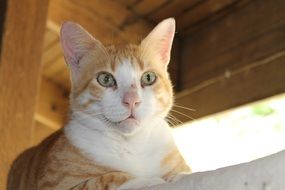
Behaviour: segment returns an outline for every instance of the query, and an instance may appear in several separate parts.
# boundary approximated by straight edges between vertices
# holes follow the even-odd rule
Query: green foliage
[[[270,115],[274,113],[274,109],[272,109],[269,105],[265,103],[261,103],[261,104],[254,105],[252,108],[252,113],[255,115],[262,116],[266,116]]]

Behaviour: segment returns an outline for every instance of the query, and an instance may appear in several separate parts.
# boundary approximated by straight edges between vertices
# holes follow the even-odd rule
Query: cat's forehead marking
[[[138,75],[137,70],[131,62],[131,60],[127,58],[123,59],[122,59],[120,64],[118,66],[115,72],[117,76],[119,81],[118,81],[121,85],[125,86],[129,86],[135,83]]]
[[[134,45],[120,45],[114,46],[114,45],[108,47],[108,51],[109,53],[112,57],[113,58],[110,64],[112,71],[115,71],[118,65],[122,64],[127,59],[128,59],[130,63],[136,67],[138,66],[142,71],[144,68],[144,64],[142,60],[141,62],[140,55],[140,50],[138,46]]]

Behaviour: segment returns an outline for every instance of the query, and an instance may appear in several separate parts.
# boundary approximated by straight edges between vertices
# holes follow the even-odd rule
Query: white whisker
[[[180,108],[191,111],[197,111],[195,109],[187,108],[189,107],[182,106],[175,104],[174,103],[173,107],[177,107]]]
[[[195,119],[183,113],[173,109],[170,111],[172,111],[176,113],[186,117],[192,120],[196,120]]]

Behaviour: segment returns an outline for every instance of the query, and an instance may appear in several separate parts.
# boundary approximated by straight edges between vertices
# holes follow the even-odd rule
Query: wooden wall
[[[182,43],[181,68],[180,79],[181,83],[181,87],[184,91],[178,95],[177,99],[178,103],[193,108],[197,111],[189,114],[196,118],[224,110],[274,95],[285,91],[285,0],[280,0],[268,1],[260,0],[248,1],[242,0],[238,2],[214,15],[209,19],[202,22],[192,30],[188,31]],[[188,118],[181,118],[184,120]]]

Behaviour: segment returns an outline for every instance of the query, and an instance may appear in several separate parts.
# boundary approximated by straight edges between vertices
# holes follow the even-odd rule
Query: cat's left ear
[[[170,56],[175,30],[175,20],[172,18],[168,18],[159,23],[149,34],[141,43],[141,46],[143,50],[148,52],[148,54],[152,54],[152,56],[156,56],[162,63],[166,68],[170,60]]]

